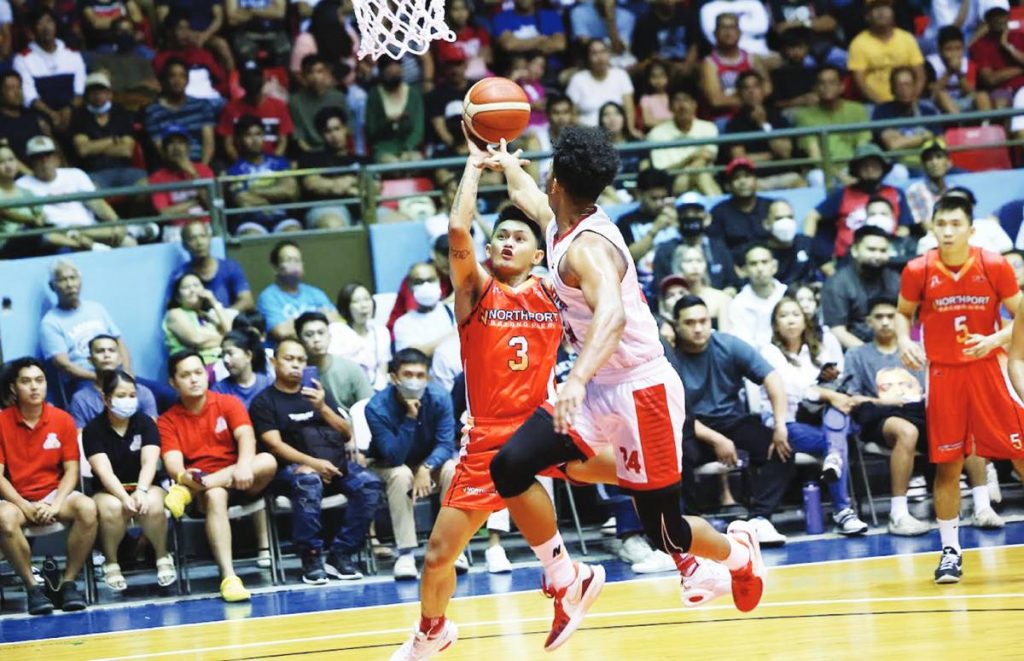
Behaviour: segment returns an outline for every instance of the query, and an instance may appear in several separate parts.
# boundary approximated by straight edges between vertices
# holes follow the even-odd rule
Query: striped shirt
[[[202,129],[206,126],[214,126],[216,119],[212,107],[208,102],[191,97],[186,97],[185,103],[179,108],[169,108],[159,101],[153,103],[146,107],[144,113],[144,129],[149,138],[155,142],[159,139],[162,130],[169,124],[180,124],[189,133],[190,145],[189,159],[193,161],[200,161],[202,157]]]

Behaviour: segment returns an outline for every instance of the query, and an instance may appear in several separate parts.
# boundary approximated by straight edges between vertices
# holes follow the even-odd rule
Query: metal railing
[[[203,215],[211,219],[216,233],[233,242],[245,241],[247,237],[230,237],[228,231],[229,219],[235,216],[283,210],[303,210],[330,205],[359,205],[361,223],[368,224],[375,222],[378,205],[412,196],[440,197],[441,192],[437,190],[390,196],[380,196],[380,179],[387,174],[415,172],[425,174],[441,169],[462,168],[466,161],[465,157],[446,157],[413,162],[308,169],[230,176],[171,183],[124,187],[55,196],[0,199],[0,208],[29,207],[72,201],[82,202],[103,198],[148,196],[158,192],[195,190],[205,191],[210,206]],[[773,168],[821,168],[826,174],[827,188],[835,184],[833,173],[849,159],[835,158],[828,146],[829,135],[868,131],[874,134],[886,129],[930,125],[964,124],[975,125],[984,121],[1003,120],[1024,114],[1024,109],[1009,109],[919,117],[899,118],[863,123],[781,129],[768,132],[721,134],[714,138],[684,139],[665,142],[620,143],[617,147],[623,153],[647,154],[657,150],[711,145],[724,146],[777,139],[815,137],[819,140],[821,159],[802,157],[764,163]],[[331,175],[354,174],[359,177],[359,195],[334,199],[303,200],[252,207],[228,206],[230,184],[255,179],[299,178],[314,175]],[[179,224],[197,216],[180,214],[145,216],[100,223],[101,228],[138,226],[152,223]],[[66,228],[44,227],[21,230],[1,237],[5,239],[33,237],[89,228],[85,225]],[[1019,146],[1024,140],[1009,139],[1005,142],[950,147],[950,151]],[[669,170],[670,174],[717,172],[723,168],[719,164],[704,167]],[[918,149],[885,152],[891,159],[917,154]],[[618,182],[629,187],[637,173],[619,173]],[[527,152],[523,157],[534,160],[551,158],[549,152]],[[483,195],[504,190],[503,186],[483,186],[479,191]]]

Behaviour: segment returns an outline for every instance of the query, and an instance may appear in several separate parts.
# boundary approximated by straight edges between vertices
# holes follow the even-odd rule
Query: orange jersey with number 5
[[[920,304],[919,312],[922,325],[926,355],[932,364],[958,364],[972,362],[977,359],[964,355],[965,341],[973,334],[990,335],[1001,328],[1000,308],[1002,301],[1015,295],[1019,290],[1012,267],[1001,255],[972,247],[967,261],[955,271],[941,261],[936,248],[908,262],[901,278],[901,296],[906,300]]]
[[[465,375],[468,410],[477,425],[512,419],[524,419],[546,400],[553,389],[553,370],[562,334],[562,327],[556,304],[540,279],[532,277],[516,288],[511,288],[491,278],[472,312],[459,328],[462,358]]]

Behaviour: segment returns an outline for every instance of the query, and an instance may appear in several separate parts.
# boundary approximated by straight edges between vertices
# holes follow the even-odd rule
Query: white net
[[[358,57],[370,56],[375,60],[385,55],[397,59],[407,52],[423,55],[429,48],[430,42],[439,39],[454,41],[455,35],[445,22],[444,0],[353,0],[354,7],[361,36]]]

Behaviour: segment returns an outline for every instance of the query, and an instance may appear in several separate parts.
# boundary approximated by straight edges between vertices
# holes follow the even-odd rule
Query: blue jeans
[[[325,545],[322,537],[321,504],[324,497],[341,493],[348,498],[343,525],[330,545],[330,549],[340,554],[349,555],[355,554],[362,548],[372,521],[382,498],[382,483],[374,473],[352,462],[348,462],[344,477],[336,477],[329,483],[324,483],[317,473],[296,473],[297,464],[291,464],[279,470],[275,478],[278,488],[292,500],[292,539],[302,552],[309,550],[321,551]]]
[[[822,426],[816,426],[795,422],[786,423],[790,445],[794,451],[820,456],[833,452],[840,454],[843,464],[839,480],[829,485],[832,502],[836,512],[849,507],[850,503],[848,493],[848,476],[849,468],[847,438],[849,431],[849,418],[833,408],[826,408]]]

